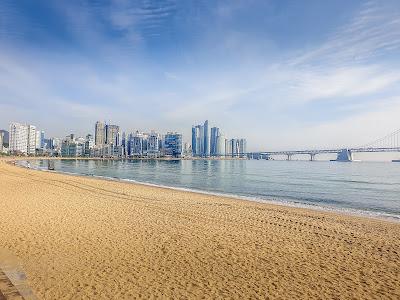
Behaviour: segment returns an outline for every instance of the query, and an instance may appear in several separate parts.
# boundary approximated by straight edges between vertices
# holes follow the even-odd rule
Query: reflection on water
[[[145,183],[182,188],[247,197],[258,199],[285,201],[328,207],[347,209],[354,209],[396,216],[400,215],[400,164],[386,163],[350,163],[291,161],[217,160],[173,160],[169,161],[161,160],[56,160],[54,166],[56,171],[69,172],[90,175],[132,180]],[[47,168],[46,161],[32,161],[32,167]]]

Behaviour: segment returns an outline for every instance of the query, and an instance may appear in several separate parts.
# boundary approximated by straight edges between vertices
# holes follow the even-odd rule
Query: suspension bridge
[[[274,156],[286,156],[288,160],[292,160],[292,157],[296,155],[309,155],[311,161],[315,160],[316,156],[322,154],[336,154],[337,156],[335,161],[339,161],[348,162],[353,161],[353,153],[366,153],[371,152],[375,153],[392,152],[400,152],[400,129],[387,135],[367,144],[357,147],[350,148],[330,149],[297,150],[281,151],[275,151],[255,152],[247,153],[247,157],[251,159],[270,159]]]

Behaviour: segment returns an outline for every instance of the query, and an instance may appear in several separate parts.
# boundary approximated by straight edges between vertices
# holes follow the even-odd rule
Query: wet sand
[[[195,299],[204,298],[321,299],[400,299],[400,224],[388,221],[239,200],[127,183],[29,170],[9,165],[0,159],[0,247],[13,253],[21,262],[33,291],[39,299],[111,299],[156,298]]]

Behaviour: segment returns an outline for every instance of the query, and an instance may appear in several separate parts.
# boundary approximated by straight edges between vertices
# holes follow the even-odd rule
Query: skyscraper
[[[242,139],[244,138],[240,139],[239,140],[239,157],[246,157],[247,149],[247,143],[246,139]]]
[[[204,148],[204,127],[201,125],[197,125],[196,128],[196,156],[203,156]]]
[[[208,120],[206,120],[204,124],[205,125],[197,125],[192,127],[192,150],[193,156],[209,157],[210,153],[210,137]]]
[[[204,132],[203,130],[204,138],[204,147],[203,156],[205,157],[209,157],[210,155],[210,139],[209,124],[207,119],[204,124]]]
[[[220,129],[216,127],[212,127],[211,130],[210,147],[210,156],[217,156],[217,149],[218,137],[220,134]]]
[[[127,142],[128,142],[126,137],[126,133],[124,132],[123,131],[121,140],[121,144],[123,151],[123,155],[126,156],[127,152]]]
[[[106,125],[106,144],[111,144],[115,146],[119,146],[120,134],[120,130],[119,126],[115,125]]]
[[[238,157],[239,155],[239,140],[237,139],[231,139],[232,149],[232,157]]]
[[[45,148],[46,144],[45,146],[45,133],[44,131],[40,131],[40,148],[43,148],[41,149]]]
[[[35,149],[44,149],[45,145],[45,135],[44,131],[38,130],[37,128],[36,133],[36,138],[35,136],[36,142]]]
[[[232,140],[230,139],[226,139],[225,142],[225,156],[228,157],[232,157]]]
[[[195,156],[203,156],[204,142],[204,127],[201,125],[197,125],[192,127],[192,155]]]
[[[103,122],[97,121],[95,125],[95,144],[96,146],[100,146],[105,144],[105,126]]]
[[[191,144],[192,148],[192,156],[196,156],[197,152],[196,154],[196,145],[197,139],[196,141],[197,134],[197,130],[195,126],[192,126],[192,140]]]
[[[28,145],[27,154],[33,155],[35,154],[36,146],[36,127],[32,125],[27,125],[28,127]]]
[[[247,150],[247,143],[246,139],[242,139],[244,138],[240,139],[235,139],[225,140],[227,141],[225,145],[226,149],[226,156],[236,157],[240,157],[242,158],[246,156]]]
[[[225,148],[225,136],[220,132],[218,136],[217,135],[216,150],[215,156],[225,156],[226,149]]]

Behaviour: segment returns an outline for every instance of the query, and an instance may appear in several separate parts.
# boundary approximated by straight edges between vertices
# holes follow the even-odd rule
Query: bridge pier
[[[310,161],[314,161],[317,154],[315,153],[310,153]]]
[[[287,161],[291,161],[292,159],[292,154],[287,154]]]
[[[353,161],[353,157],[352,153],[350,149],[343,149],[339,152],[338,153],[336,161],[343,162],[349,162]]]

